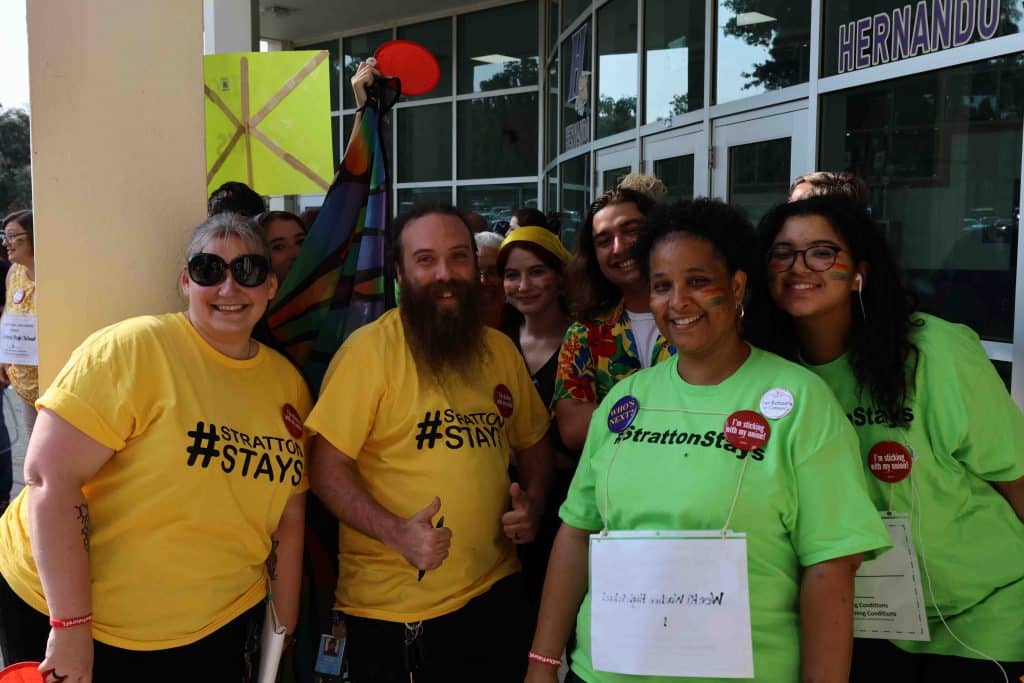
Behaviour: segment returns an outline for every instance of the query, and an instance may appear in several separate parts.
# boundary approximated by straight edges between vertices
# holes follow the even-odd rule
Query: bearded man
[[[418,204],[393,222],[393,257],[402,293],[400,307],[354,333],[335,355],[306,426],[316,434],[310,476],[312,489],[340,520],[340,569],[335,609],[346,613],[350,678],[360,682],[484,680],[523,681],[531,635],[514,544],[532,541],[551,477],[551,457],[547,441],[548,413],[535,391],[521,356],[507,337],[483,325],[478,314],[479,276],[472,232],[456,209],[447,204]],[[514,450],[521,483],[510,485],[507,470]]]

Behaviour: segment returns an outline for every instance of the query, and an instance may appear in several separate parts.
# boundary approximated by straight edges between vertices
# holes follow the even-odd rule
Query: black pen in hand
[[[444,524],[444,516],[442,515],[438,520],[436,524],[435,528],[442,528]],[[422,581],[426,570],[420,569],[418,572],[418,581]]]

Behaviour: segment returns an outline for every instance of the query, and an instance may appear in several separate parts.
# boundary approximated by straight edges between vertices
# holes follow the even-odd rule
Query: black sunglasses
[[[246,287],[255,287],[264,283],[268,277],[270,266],[268,259],[262,255],[256,254],[246,254],[233,259],[229,264],[216,254],[206,253],[197,253],[188,260],[188,273],[191,280],[201,286],[214,286],[223,282],[229,269],[234,280],[238,285]]]

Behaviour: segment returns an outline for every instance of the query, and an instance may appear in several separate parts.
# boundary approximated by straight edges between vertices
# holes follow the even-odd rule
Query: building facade
[[[339,155],[355,114],[348,80],[358,64],[388,38],[412,39],[432,49],[442,67],[442,80],[433,92],[401,101],[389,125],[398,210],[420,196],[438,196],[500,222],[521,205],[562,212],[562,238],[571,246],[589,201],[630,171],[652,172],[666,182],[672,199],[706,195],[723,198],[745,209],[753,221],[785,196],[792,177],[816,169],[854,171],[869,184],[872,213],[882,225],[924,310],[973,326],[1019,404],[1024,405],[1024,304],[1024,265],[1018,247],[1024,117],[1024,0],[803,0],[532,0],[465,7],[293,42],[297,49],[329,49],[333,66],[332,107]],[[319,204],[319,197],[302,197],[301,204]]]

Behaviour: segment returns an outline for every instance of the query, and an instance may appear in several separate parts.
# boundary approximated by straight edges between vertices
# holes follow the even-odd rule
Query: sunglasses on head
[[[237,257],[228,263],[218,255],[209,253],[197,253],[188,260],[188,273],[191,280],[198,285],[203,286],[220,285],[224,280],[229,269],[236,284],[246,287],[255,287],[264,283],[268,277],[270,266],[268,259],[261,254],[247,254]]]

